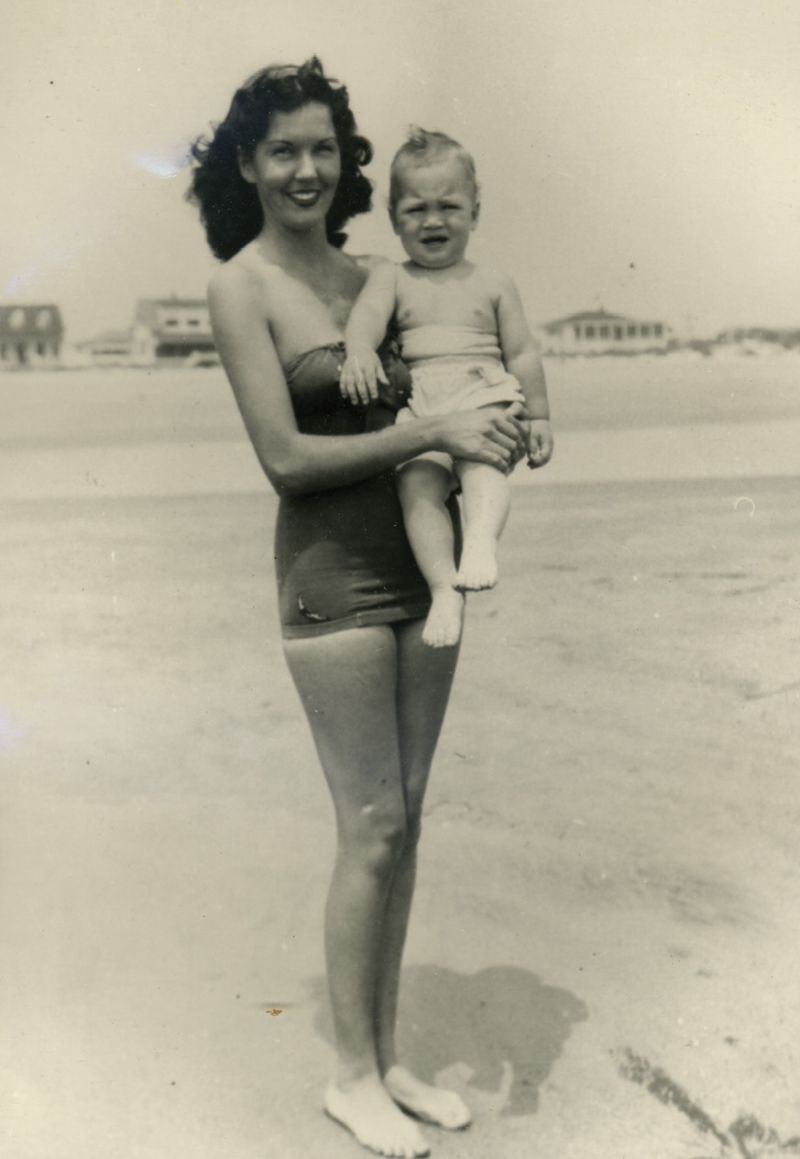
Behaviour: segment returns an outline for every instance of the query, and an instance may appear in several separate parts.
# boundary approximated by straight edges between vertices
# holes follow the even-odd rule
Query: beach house
[[[565,355],[633,354],[667,349],[673,336],[672,328],[662,321],[636,319],[600,309],[573,314],[544,324],[536,330],[543,353]]]
[[[55,304],[12,304],[0,305],[0,369],[42,368],[59,366],[64,328],[59,309]]]
[[[212,335],[208,306],[204,299],[189,299],[173,296],[166,299],[139,299],[132,328],[130,361],[133,365],[146,366],[174,362],[193,364],[204,364],[218,361]]]

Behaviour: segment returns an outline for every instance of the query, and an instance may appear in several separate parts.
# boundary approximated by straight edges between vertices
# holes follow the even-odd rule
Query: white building
[[[572,355],[579,354],[631,354],[657,350],[662,351],[667,348],[673,336],[672,328],[662,321],[642,321],[599,309],[574,314],[545,324],[538,328],[537,336],[543,353]]]
[[[52,367],[60,365],[61,346],[64,329],[59,309],[54,304],[0,305],[0,369],[41,368]]]
[[[149,366],[164,362],[181,362],[198,363],[218,361],[212,334],[208,307],[205,299],[182,299],[174,296],[166,299],[142,299],[138,302],[131,334],[130,362],[134,365]]]

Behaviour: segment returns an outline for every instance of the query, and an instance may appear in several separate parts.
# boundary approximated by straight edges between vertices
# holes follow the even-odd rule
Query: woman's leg
[[[462,461],[457,464],[457,471],[461,482],[465,525],[463,550],[455,583],[459,590],[481,590],[494,587],[497,581],[497,548],[499,539],[507,520],[510,506],[510,487],[508,477],[496,468],[482,463]]]
[[[325,1096],[326,1111],[349,1128],[363,1145],[382,1154],[406,1157],[427,1154],[428,1148],[415,1123],[400,1112],[382,1085],[376,1050],[374,1019],[376,975],[388,896],[406,838],[406,811],[397,728],[397,645],[393,629],[384,626],[357,629],[285,643],[286,659],[304,706],[332,797],[337,819],[338,851],[327,904],[325,940],[328,978],[337,1047],[337,1069]]]
[[[458,656],[457,648],[433,652],[423,644],[422,621],[413,621],[396,627],[398,663],[397,712],[401,766],[407,818],[406,838],[391,886],[384,922],[376,989],[375,1021],[379,1064],[386,1088],[397,1102],[420,1117],[451,1129],[460,1129],[471,1122],[470,1113],[459,1096],[421,1082],[396,1061],[395,1030],[401,964],[415,882],[418,844],[424,799],[432,760],[447,705]]]
[[[446,505],[452,486],[450,473],[438,463],[422,459],[404,465],[398,476],[398,492],[403,509],[406,532],[419,567],[431,591],[432,605],[423,630],[422,641],[433,648],[453,647],[460,639],[463,617],[463,596],[455,590],[456,576],[454,534],[452,519]]]

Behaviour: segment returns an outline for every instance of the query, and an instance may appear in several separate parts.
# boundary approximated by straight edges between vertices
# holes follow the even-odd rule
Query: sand
[[[501,589],[471,599],[462,661],[431,784],[401,1013],[405,1053],[426,1075],[457,1086],[475,1111],[476,1124],[463,1136],[426,1132],[443,1159],[707,1159],[800,1154],[798,939],[798,672],[797,479],[786,473],[686,479],[548,481],[545,471],[518,489],[503,551]],[[318,1110],[332,1055],[322,979],[321,915],[333,847],[331,807],[278,645],[269,543],[275,502],[265,489],[170,494],[170,461],[189,440],[180,414],[173,432],[151,413],[131,440],[113,424],[99,395],[87,424],[110,463],[119,447],[162,446],[137,494],[119,485],[70,495],[34,477],[37,454],[63,465],[87,449],[76,434],[18,423],[7,453],[26,466],[27,490],[10,484],[4,510],[2,877],[4,946],[0,1121],[10,1159],[346,1159],[362,1152]],[[222,422],[197,433],[198,453],[242,443],[225,406]],[[764,421],[791,425],[797,416],[767,410]],[[609,414],[608,439],[625,429]]]

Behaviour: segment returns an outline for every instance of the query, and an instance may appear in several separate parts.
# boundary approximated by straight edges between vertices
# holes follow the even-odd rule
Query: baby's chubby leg
[[[498,577],[497,554],[498,541],[508,517],[510,506],[510,487],[508,477],[499,470],[489,465],[476,462],[462,461],[457,464],[457,472],[461,481],[465,524],[464,545],[455,585],[459,591],[490,589],[495,586]]]
[[[450,471],[438,462],[420,458],[404,465],[398,475],[398,492],[403,509],[406,532],[419,567],[431,591],[432,604],[423,632],[422,641],[432,647],[452,647],[458,643],[462,631],[464,600],[460,592],[455,589],[456,579],[454,531],[451,517],[446,505],[452,486]]]

